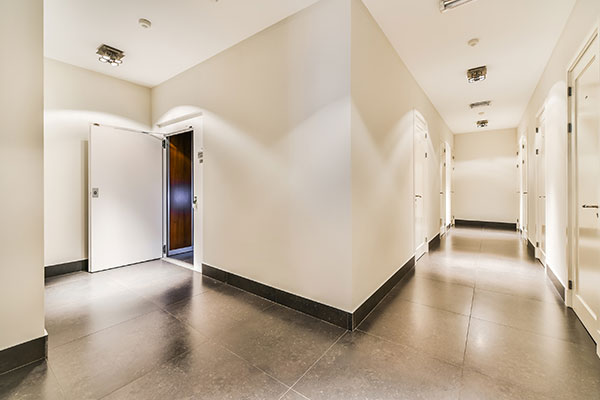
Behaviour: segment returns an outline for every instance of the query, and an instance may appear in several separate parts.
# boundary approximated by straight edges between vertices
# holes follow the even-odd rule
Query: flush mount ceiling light
[[[477,122],[477,127],[480,128],[484,128],[488,126],[488,120],[480,120],[478,121]]]
[[[152,24],[150,20],[144,18],[140,18],[138,21],[139,26],[145,29],[147,29],[151,28]]]
[[[440,11],[443,13],[449,10],[457,7],[470,2],[475,1],[473,0],[440,0]]]
[[[491,101],[481,101],[479,102],[472,103],[468,106],[472,109],[480,107],[484,107],[489,106],[491,105]]]
[[[485,80],[487,77],[487,67],[485,66],[480,66],[482,67],[473,68],[468,70],[467,72],[467,76],[468,82],[473,83]]]
[[[467,42],[468,46],[473,47],[477,46],[478,45],[480,40],[478,38],[474,38],[472,39],[471,39]]]
[[[103,44],[98,47],[96,53],[99,57],[99,61],[103,63],[107,63],[113,66],[119,66],[123,62],[122,60],[125,55],[123,51],[107,45]]]

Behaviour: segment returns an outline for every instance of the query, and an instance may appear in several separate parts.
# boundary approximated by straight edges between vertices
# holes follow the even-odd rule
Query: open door
[[[193,199],[194,195],[193,174],[193,130],[185,132],[168,136],[166,140],[167,170],[167,227],[168,231],[167,238],[167,256],[177,256],[193,265]]]
[[[91,125],[89,142],[89,265],[90,273],[160,258],[162,257],[162,140],[147,133],[110,127]]]
[[[575,142],[575,178],[576,182],[575,219],[575,254],[572,301],[573,308],[596,343],[600,343],[600,218],[599,212],[600,196],[600,41],[597,33],[570,73],[570,79],[572,87],[572,118]],[[600,346],[597,352],[600,356]]]
[[[415,237],[415,259],[417,260],[428,251],[426,211],[425,205],[426,201],[425,193],[427,188],[426,182],[427,178],[427,139],[428,131],[427,124],[421,114],[416,111],[414,113],[414,215]]]

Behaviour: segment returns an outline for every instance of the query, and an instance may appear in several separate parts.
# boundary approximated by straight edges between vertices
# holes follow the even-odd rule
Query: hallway
[[[158,261],[95,274],[79,273],[46,280],[46,325],[49,332],[49,363],[33,364],[0,376],[0,399],[243,399],[489,399],[597,399],[600,395],[600,361],[595,355],[593,342],[572,311],[565,308],[537,262],[529,261],[525,247],[514,232],[456,227],[442,242],[439,249],[424,256],[410,275],[397,285],[362,324],[352,333],[179,267]]]

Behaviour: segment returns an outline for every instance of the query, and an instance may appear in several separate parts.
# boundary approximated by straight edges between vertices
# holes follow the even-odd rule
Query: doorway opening
[[[418,111],[414,111],[414,146],[413,150],[414,156],[414,211],[415,243],[415,260],[417,260],[425,254],[428,250],[427,226],[426,211],[426,198],[425,193],[427,190],[427,160],[428,156],[427,151],[428,127],[424,118]]]
[[[166,216],[167,220],[166,227],[166,247],[165,252],[167,257],[193,265],[194,221],[194,186],[193,153],[194,146],[193,131],[189,131],[168,135],[165,140],[166,160]]]
[[[452,171],[451,162],[451,149],[448,143],[442,141],[440,153],[440,225],[441,223],[440,232],[442,236],[448,232],[451,226],[451,169]]]
[[[567,295],[567,302],[573,309],[596,343],[597,352],[600,357],[600,284],[600,167],[600,40],[597,28],[568,71],[569,87],[569,126],[571,131],[569,173],[569,231],[570,267]]]

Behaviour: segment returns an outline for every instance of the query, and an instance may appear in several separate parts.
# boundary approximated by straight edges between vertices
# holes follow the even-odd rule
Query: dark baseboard
[[[441,243],[441,235],[438,233],[434,238],[429,241],[429,251],[433,251],[439,248]]]
[[[88,271],[88,259],[76,261],[66,263],[49,266],[44,267],[45,274],[45,278],[66,274],[74,272],[83,271]]]
[[[352,315],[352,329],[356,328],[393,288],[411,271],[415,268],[415,257],[412,257],[393,275],[360,306],[356,309]]]
[[[465,227],[476,227],[492,229],[496,229],[516,231],[517,229],[517,224],[515,223],[496,222],[486,221],[479,221],[467,220],[455,219],[455,226],[458,227],[462,226]]]
[[[203,263],[202,273],[207,276],[293,309],[312,316],[348,330],[354,330],[362,321],[400,280],[415,267],[415,258],[413,257],[401,268],[367,299],[356,311],[352,313],[299,296],[240,276]]]
[[[311,300],[266,285],[222,270],[203,263],[202,274],[228,284],[285,306],[323,320],[348,330],[352,330],[352,313],[345,311]]]
[[[554,273],[551,268],[547,266],[546,269],[546,274],[563,301],[565,301],[565,295],[566,291],[564,286],[563,285]]]
[[[0,374],[4,373],[42,359],[46,358],[47,354],[47,334],[43,336],[0,351]]]
[[[528,238],[527,240],[527,252],[529,257],[533,260],[535,259],[535,247]]]

